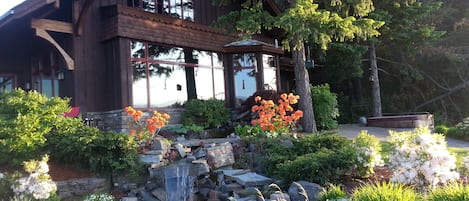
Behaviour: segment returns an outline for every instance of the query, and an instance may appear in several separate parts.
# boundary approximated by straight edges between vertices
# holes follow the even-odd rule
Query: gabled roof
[[[48,5],[51,5],[58,6],[60,0],[25,0],[25,1],[11,9],[6,13],[4,15],[0,16],[0,29],[7,24],[11,23],[11,22],[21,18]]]
[[[237,41],[224,45],[223,50],[227,53],[241,53],[256,52],[260,52],[278,54],[283,54],[283,50],[276,45],[269,44],[261,41],[251,39],[247,39],[245,40]]]

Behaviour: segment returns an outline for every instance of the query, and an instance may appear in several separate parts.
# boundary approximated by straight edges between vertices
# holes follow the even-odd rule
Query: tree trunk
[[[305,67],[305,54],[304,45],[301,45],[301,47],[295,49],[293,44],[301,44],[303,42],[293,41],[291,49],[292,51],[292,58],[294,63],[294,67],[296,87],[296,92],[300,97],[298,105],[300,110],[303,111],[303,116],[301,120],[301,124],[303,131],[309,133],[317,131],[312,101],[311,93],[309,76],[306,68]]]
[[[372,41],[369,46],[370,62],[370,80],[371,84],[372,102],[372,116],[377,117],[383,116],[382,115],[382,108],[381,103],[380,88],[378,72],[377,61],[376,54],[375,45]]]
[[[187,92],[188,100],[197,99],[197,94],[195,78],[195,68],[193,67],[185,67],[186,82],[187,88]],[[194,53],[192,49],[189,49],[185,48],[184,51],[184,58],[186,63],[197,63],[193,56]]]

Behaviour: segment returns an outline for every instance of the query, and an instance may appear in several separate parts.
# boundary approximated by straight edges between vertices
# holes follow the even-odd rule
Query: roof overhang
[[[58,8],[60,4],[60,0],[26,0],[20,4],[16,6],[0,17],[0,29],[6,25],[29,14],[34,12],[46,6],[51,5],[51,9],[54,8]]]
[[[259,41],[251,39],[247,39],[249,40],[243,40],[230,43],[224,46],[223,49],[225,53],[242,53],[259,52],[271,54],[280,55],[284,53],[282,49],[271,44],[266,43]]]

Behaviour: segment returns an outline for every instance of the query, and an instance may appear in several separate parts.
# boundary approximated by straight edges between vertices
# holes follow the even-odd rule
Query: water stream
[[[193,201],[192,196],[194,193],[194,184],[196,177],[189,174],[190,170],[190,165],[179,164],[179,165],[167,167],[164,172],[165,176],[165,181],[166,195],[167,201]]]

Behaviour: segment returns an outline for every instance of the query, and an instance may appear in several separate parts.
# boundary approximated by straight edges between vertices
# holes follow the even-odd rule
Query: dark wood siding
[[[132,8],[117,6],[106,7],[104,13],[107,18],[104,21],[104,28],[103,39],[106,40],[116,37],[123,37],[153,42],[170,45],[218,52],[222,52],[222,49],[225,44],[235,41],[237,38],[220,30],[192,22],[166,16],[143,12]]]

